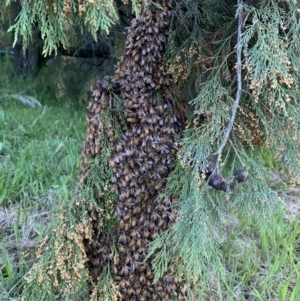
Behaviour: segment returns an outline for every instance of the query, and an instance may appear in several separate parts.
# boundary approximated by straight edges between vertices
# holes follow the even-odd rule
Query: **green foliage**
[[[120,296],[117,289],[117,285],[114,282],[111,276],[110,272],[110,268],[111,267],[107,266],[104,271],[99,282],[97,284],[91,297],[90,298],[91,301],[104,300],[113,301],[118,300],[118,296],[120,299]]]
[[[270,188],[270,172],[264,165],[264,149],[276,149],[276,157],[285,170],[289,170],[295,180],[299,178],[299,122],[300,118],[299,95],[299,43],[297,23],[299,4],[295,2],[261,1],[251,6],[245,4],[238,9],[243,10],[242,61],[242,94],[234,125],[219,162],[216,154],[223,141],[236,99],[238,80],[236,69],[236,50],[237,36],[236,1],[223,1],[221,6],[218,1],[179,1],[174,12],[173,29],[170,34],[167,53],[169,70],[179,85],[184,85],[192,76],[196,77],[194,89],[197,96],[189,102],[194,111],[193,121],[184,132],[180,142],[181,148],[178,155],[179,161],[175,170],[169,179],[165,197],[178,197],[178,219],[175,225],[151,244],[151,254],[156,254],[154,259],[157,280],[171,265],[192,287],[193,294],[200,296],[209,285],[212,273],[216,278],[217,286],[227,291],[227,285],[229,280],[220,249],[219,229],[226,227],[226,222],[238,215],[258,232],[264,233],[281,227],[273,217],[282,210],[282,201],[277,192]],[[250,176],[248,181],[237,185],[233,191],[221,192],[208,187],[205,177],[208,161],[216,162],[214,172],[223,175],[228,183],[232,180],[234,171],[239,168],[246,170]],[[243,260],[253,260],[248,252]],[[268,300],[263,287],[262,300]],[[253,276],[253,270],[249,276],[248,282]],[[278,270],[269,273],[277,274]]]
[[[21,35],[24,49],[30,43],[32,36],[32,31],[37,24],[39,26],[44,43],[43,54],[47,55],[54,51],[57,52],[57,47],[60,43],[65,49],[70,43],[70,37],[76,36],[75,29],[75,25],[86,26],[96,41],[97,39],[97,32],[101,29],[108,33],[110,28],[117,20],[117,13],[113,1],[109,0],[101,1],[78,1],[74,0],[66,1],[56,1],[58,2],[40,0],[34,1],[26,0],[21,2],[22,7],[21,11],[16,20],[15,24],[10,27],[9,31],[14,31],[14,44],[16,44]],[[8,0],[6,4],[11,6],[12,0]]]
[[[22,292],[22,296],[21,300],[33,300],[38,299],[43,301],[56,299],[60,294],[64,300],[74,300],[77,295],[85,289],[87,281],[91,281],[87,271],[84,265],[86,261],[85,253],[83,251],[83,246],[81,234],[82,229],[79,225],[83,227],[88,225],[78,223],[78,209],[73,203],[74,196],[70,196],[71,203],[65,200],[63,206],[60,207],[60,213],[56,227],[57,231],[52,231],[50,235],[45,237],[45,240],[40,245],[36,253],[38,260],[24,281],[25,286]],[[82,211],[81,220],[86,218],[86,211]]]

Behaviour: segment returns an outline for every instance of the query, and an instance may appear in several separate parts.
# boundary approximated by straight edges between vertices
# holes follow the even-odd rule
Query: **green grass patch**
[[[54,222],[58,207],[69,198],[70,192],[74,191],[79,167],[81,149],[86,130],[85,111],[85,106],[78,108],[50,107],[45,106],[37,108],[27,107],[13,99],[1,102],[0,127],[0,284],[0,300],[10,300],[13,296],[17,296],[21,293],[24,282],[24,278],[35,261],[34,251],[43,238],[50,230]]]
[[[0,122],[0,140],[1,144],[0,157],[0,204],[5,205],[23,200],[30,202],[37,199],[46,192],[58,186],[63,185],[70,187],[76,178],[80,157],[80,151],[85,131],[85,111],[82,107],[82,111],[71,109],[50,107],[34,108],[25,107],[21,104],[12,104],[3,107],[4,117]]]

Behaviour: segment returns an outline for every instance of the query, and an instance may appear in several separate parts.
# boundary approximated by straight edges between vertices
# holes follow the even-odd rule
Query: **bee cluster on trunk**
[[[150,2],[145,4],[144,10],[139,17],[133,20],[129,28],[124,52],[114,76],[97,82],[94,88],[87,117],[89,123],[87,137],[83,147],[82,162],[79,180],[84,186],[84,179],[89,170],[89,159],[97,156],[102,146],[103,137],[107,138],[111,146],[111,155],[109,161],[113,174],[109,191],[118,195],[113,212],[117,220],[114,241],[96,224],[99,214],[90,207],[89,212],[94,222],[92,241],[86,242],[86,252],[88,259],[88,267],[94,280],[100,276],[105,266],[109,264],[112,277],[117,285],[122,300],[166,300],[183,299],[178,279],[172,275],[170,270],[158,281],[153,284],[154,276],[151,258],[146,260],[148,252],[148,244],[171,226],[175,219],[174,199],[161,199],[160,194],[166,183],[169,173],[173,170],[176,150],[174,136],[180,134],[182,123],[168,90],[169,83],[163,61],[164,49],[169,25],[171,1],[161,0],[154,4]],[[104,124],[100,116],[108,110],[112,112],[121,125],[122,135],[117,137],[115,129]],[[122,102],[121,108],[123,119],[118,114],[115,103],[117,98]],[[117,256],[113,250],[116,246]]]

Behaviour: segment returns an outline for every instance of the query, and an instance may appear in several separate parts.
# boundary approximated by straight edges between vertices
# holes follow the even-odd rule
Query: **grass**
[[[58,207],[69,195],[69,191],[73,191],[80,162],[80,152],[86,129],[85,114],[85,106],[78,108],[65,108],[61,106],[54,107],[46,106],[34,108],[27,107],[13,99],[7,99],[1,103],[0,126],[0,284],[0,300],[10,300],[19,294],[24,281],[24,277],[34,261],[34,250],[53,224]]]
[[[25,282],[25,278],[35,260],[34,251],[44,237],[54,226],[59,205],[70,196],[70,191],[74,190],[80,159],[80,150],[85,134],[85,107],[69,108],[59,105],[53,105],[54,99],[40,98],[38,94],[32,94],[42,103],[42,107],[30,108],[12,98],[5,98],[0,104],[0,297],[1,301],[18,300]],[[254,300],[295,301],[300,300],[300,233],[299,216],[294,205],[292,214],[276,217],[278,227],[270,228],[268,232],[259,232],[255,219],[249,221],[241,215],[235,220],[228,221],[228,227],[223,230],[220,246],[223,256],[223,261],[227,269],[227,288],[226,292],[217,287],[212,276],[211,287],[204,291],[200,300]],[[293,193],[293,204],[299,202],[299,192],[295,186],[291,191],[279,181],[278,188],[288,204],[289,193]],[[275,159],[275,152],[266,151],[264,155],[266,165],[271,169],[280,170],[280,165]],[[17,86],[13,86],[14,94],[18,93]]]
[[[32,109],[15,105],[4,109],[5,114],[4,118],[1,122],[1,127],[0,131],[2,148],[0,152],[1,159],[0,180],[0,204],[6,204],[24,201],[30,204],[34,201],[58,186],[64,185],[68,186],[75,180],[79,159],[78,153],[83,140],[84,130],[84,113],[68,109],[45,107]]]
[[[243,224],[243,219],[237,222],[230,232],[225,243],[222,246],[223,255],[227,269],[230,274],[229,278],[228,289],[232,293],[228,300],[291,300],[299,300],[299,285],[297,284],[299,276],[300,260],[299,262],[300,233],[299,220],[288,220],[278,217],[276,228],[269,229],[268,233],[256,231],[254,226]]]

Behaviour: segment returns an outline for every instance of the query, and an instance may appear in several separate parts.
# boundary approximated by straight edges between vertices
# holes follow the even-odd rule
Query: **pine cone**
[[[208,185],[212,187],[217,190],[220,190],[227,191],[227,186],[226,181],[224,177],[218,174],[216,174],[211,176],[208,182]]]
[[[246,181],[249,177],[248,174],[244,173],[246,172],[241,169],[237,169],[234,173],[234,177],[235,177],[238,183]]]

